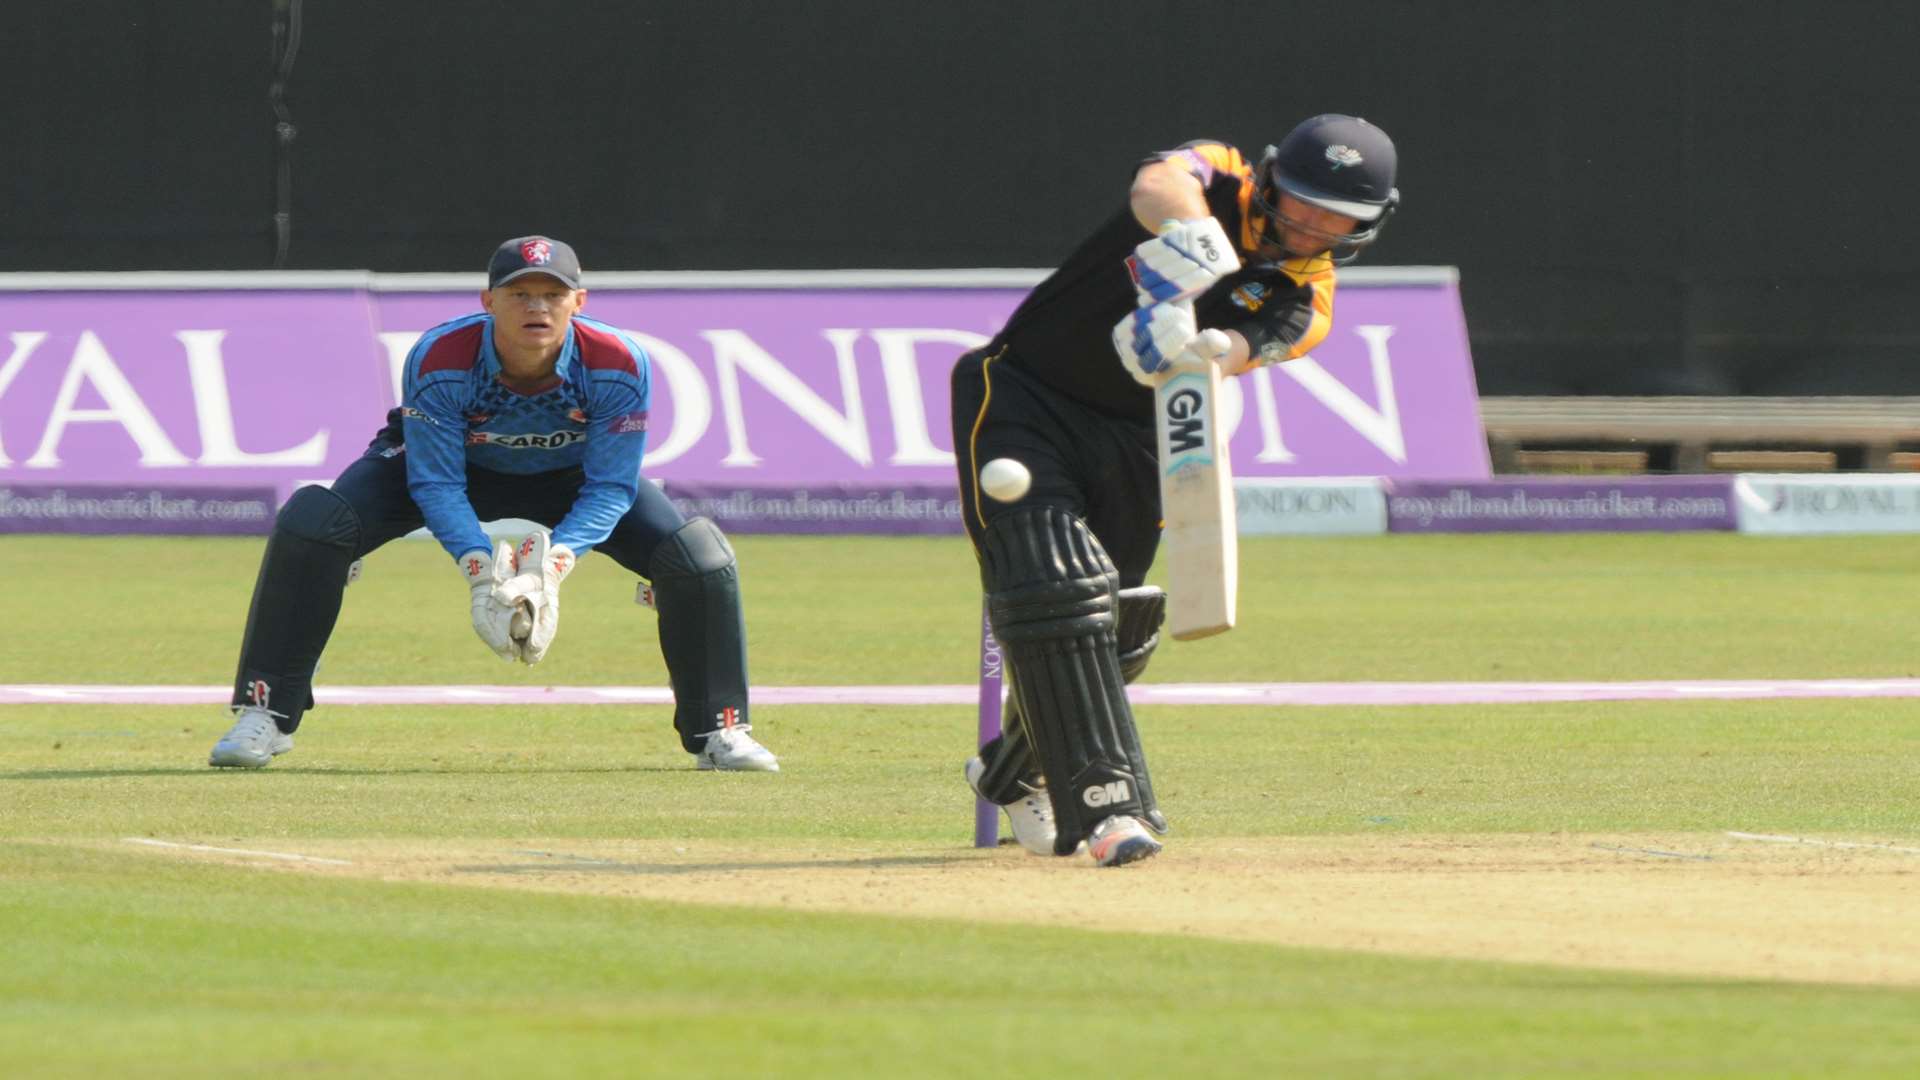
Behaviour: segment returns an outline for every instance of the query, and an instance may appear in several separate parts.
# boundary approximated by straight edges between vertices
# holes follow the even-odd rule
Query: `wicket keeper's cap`
[[[581,268],[574,250],[564,242],[541,236],[528,236],[507,240],[498,247],[491,258],[488,269],[488,288],[493,289],[524,276],[539,274],[551,276],[573,289],[581,289]]]

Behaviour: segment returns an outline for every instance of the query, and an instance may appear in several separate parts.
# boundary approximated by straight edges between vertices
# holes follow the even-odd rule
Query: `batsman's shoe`
[[[1022,797],[1011,803],[1001,805],[1007,816],[1015,840],[1028,852],[1039,855],[1053,855],[1056,828],[1049,796],[1044,786],[1026,786]],[[965,778],[978,797],[987,798],[980,790],[979,782],[986,770],[985,762],[977,755],[965,764]]]
[[[1151,857],[1162,850],[1163,845],[1151,835],[1146,825],[1139,819],[1129,815],[1114,815],[1102,820],[1093,830],[1088,841],[1088,851],[1099,867],[1119,866]]]
[[[260,768],[269,764],[273,757],[290,751],[293,747],[292,737],[279,729],[271,713],[263,707],[250,705],[240,708],[232,728],[213,746],[208,763],[216,767]]]
[[[731,727],[720,729],[707,736],[703,749],[695,755],[699,770],[779,772],[780,767],[774,754],[754,739],[745,727]]]

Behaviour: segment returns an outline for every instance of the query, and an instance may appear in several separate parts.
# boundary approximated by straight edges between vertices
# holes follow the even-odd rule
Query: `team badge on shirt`
[[[1247,283],[1233,290],[1229,297],[1235,305],[1249,312],[1256,312],[1265,304],[1269,290],[1265,284],[1256,281]]]

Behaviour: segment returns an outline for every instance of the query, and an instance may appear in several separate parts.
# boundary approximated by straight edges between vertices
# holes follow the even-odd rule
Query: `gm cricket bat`
[[[1155,390],[1161,498],[1168,583],[1168,622],[1174,639],[1190,640],[1225,632],[1234,626],[1237,591],[1237,522],[1228,451],[1218,426],[1217,405],[1224,380],[1217,362],[1201,368],[1182,368],[1159,383]]]

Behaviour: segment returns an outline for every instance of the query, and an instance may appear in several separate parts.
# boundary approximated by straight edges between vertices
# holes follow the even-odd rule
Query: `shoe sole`
[[[290,751],[293,747],[290,745],[270,750],[267,755],[256,760],[254,754],[243,752],[231,752],[223,757],[217,750],[210,754],[208,765],[218,768],[247,768],[254,769],[263,768],[270,764],[273,758]]]
[[[703,757],[698,757],[696,767],[700,771],[767,772],[776,773],[781,771],[777,762],[764,766],[753,765],[733,766],[722,766]]]
[[[1116,842],[1115,846],[1108,852],[1105,858],[1096,858],[1096,865],[1102,868],[1117,867],[1149,858],[1159,853],[1164,846],[1148,837],[1143,835]]]

